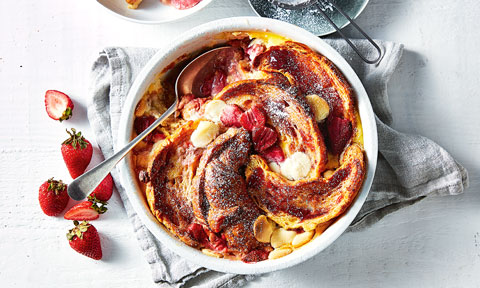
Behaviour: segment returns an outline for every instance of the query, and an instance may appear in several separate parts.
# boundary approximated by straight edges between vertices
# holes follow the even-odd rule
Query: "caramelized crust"
[[[230,252],[245,254],[250,251],[265,248],[265,244],[258,242],[253,235],[253,223],[261,212],[247,193],[246,185],[241,168],[247,163],[250,152],[250,136],[244,128],[229,128],[227,132],[216,138],[206,149],[201,159],[192,187],[192,203],[196,217],[216,233],[223,231]]]

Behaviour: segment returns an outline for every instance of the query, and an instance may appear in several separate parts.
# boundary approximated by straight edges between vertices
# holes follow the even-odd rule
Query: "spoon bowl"
[[[157,128],[164,120],[175,112],[179,101],[179,95],[184,95],[191,93],[198,97],[202,94],[200,92],[201,85],[214,69],[214,61],[220,53],[226,53],[228,49],[234,49],[231,47],[221,47],[209,51],[199,56],[193,60],[182,70],[177,78],[175,88],[175,101],[161,116],[146,129],[132,140],[120,150],[87,172],[81,175],[68,185],[67,190],[69,196],[73,199],[78,201],[87,197],[103,180],[122,159],[141,141],[149,134]]]

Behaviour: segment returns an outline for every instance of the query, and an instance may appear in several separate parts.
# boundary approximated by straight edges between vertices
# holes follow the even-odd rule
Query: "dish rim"
[[[324,41],[313,34],[297,26],[274,19],[257,17],[234,17],[214,21],[201,25],[186,32],[157,52],[149,61],[137,76],[130,89],[124,104],[125,108],[120,120],[117,147],[122,147],[130,141],[132,133],[135,107],[148,87],[161,70],[187,51],[193,52],[202,48],[198,43],[204,43],[201,39],[207,39],[222,32],[249,31],[268,31],[305,44],[315,51],[320,52],[336,65],[350,84],[357,98],[357,103],[363,127],[365,153],[367,158],[367,169],[364,182],[354,201],[343,215],[321,235],[287,256],[273,260],[267,260],[255,263],[244,263],[238,260],[229,260],[207,256],[200,251],[185,244],[175,237],[161,225],[151,212],[139,188],[132,168],[130,154],[119,163],[119,168],[121,180],[132,206],[150,232],[166,246],[176,254],[188,259],[194,263],[220,272],[242,274],[260,274],[284,269],[299,264],[316,255],[327,247],[345,231],[354,219],[363,205],[371,187],[377,163],[378,143],[376,125],[373,110],[366,91],[357,75],[343,57]]]
[[[202,10],[207,6],[214,0],[203,0],[193,7],[188,9],[178,11],[185,11],[183,15],[174,19],[168,20],[142,20],[134,18],[129,17],[121,14],[108,7],[102,3],[106,0],[94,0],[98,5],[102,7],[110,13],[124,20],[130,21],[135,23],[151,25],[161,24],[168,23],[173,23],[185,18],[189,17],[194,14]],[[123,3],[128,10],[127,3]],[[129,9],[134,11],[137,9]],[[124,0],[120,0],[124,2]],[[140,11],[142,10],[137,10]]]

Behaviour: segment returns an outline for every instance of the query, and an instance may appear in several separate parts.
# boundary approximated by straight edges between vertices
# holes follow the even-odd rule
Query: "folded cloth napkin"
[[[374,182],[369,195],[359,214],[348,230],[359,230],[371,225],[389,213],[416,202],[430,195],[453,195],[462,193],[468,183],[467,171],[441,147],[424,137],[400,133],[387,126],[392,121],[387,92],[387,84],[401,57],[403,49],[402,45],[389,42],[378,41],[385,54],[378,65],[369,65],[361,61],[343,40],[329,39],[328,43],[334,47],[352,66],[362,81],[368,93],[376,114],[379,143],[379,158]],[[122,107],[130,87],[137,74],[157,50],[142,48],[113,48],[104,49],[94,64],[91,73],[91,86],[88,102],[88,117],[100,148],[105,157],[109,157],[121,147],[116,147],[118,126],[122,111]],[[131,206],[119,178],[118,170],[111,172],[118,191],[124,204],[126,212],[133,225],[135,234],[152,270],[154,282],[161,287],[178,287],[193,283],[201,287],[238,287],[254,277],[249,275],[237,275],[214,272],[191,263],[173,253],[153,236],[142,223]],[[374,55],[369,43],[359,40],[354,42],[363,53]]]

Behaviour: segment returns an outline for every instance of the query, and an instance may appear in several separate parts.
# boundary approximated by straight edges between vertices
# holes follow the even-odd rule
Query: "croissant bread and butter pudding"
[[[139,184],[154,215],[178,239],[210,256],[252,262],[279,258],[291,253],[320,235],[352,204],[363,182],[366,166],[363,145],[362,127],[353,91],[338,69],[325,57],[306,46],[267,32],[236,32],[223,35],[232,47],[215,59],[213,72],[200,84],[201,98],[191,94],[181,95],[176,112],[134,149],[133,160],[135,172],[139,174]],[[167,109],[174,100],[174,83],[179,70],[196,55],[184,56],[168,67],[169,71],[160,74],[136,106],[133,136],[139,134]]]

